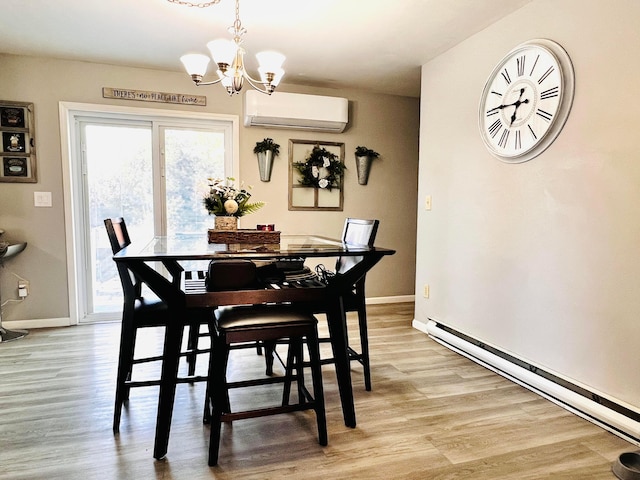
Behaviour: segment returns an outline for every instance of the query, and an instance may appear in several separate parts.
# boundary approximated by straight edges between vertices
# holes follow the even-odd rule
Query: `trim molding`
[[[40,328],[63,327],[72,325],[70,317],[62,317],[60,318],[34,319],[32,320],[24,320],[4,321],[3,326],[8,329],[35,329]]]
[[[407,303],[415,301],[415,295],[406,295],[402,296],[378,297],[366,298],[365,303],[369,305],[379,304],[398,303]]]

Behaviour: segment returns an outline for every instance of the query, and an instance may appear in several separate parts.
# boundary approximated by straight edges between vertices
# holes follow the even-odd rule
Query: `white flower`
[[[329,167],[331,163],[329,158],[325,157],[323,157],[323,167],[327,168]]]
[[[234,200],[231,199],[224,202],[224,206],[225,210],[228,214],[233,214],[237,212],[238,210],[238,203]]]
[[[314,178],[318,178],[319,176],[319,170],[317,166],[312,166],[312,175]]]
[[[328,187],[329,183],[327,179],[326,178],[322,178],[324,179],[319,180],[318,184],[320,188],[324,188]]]

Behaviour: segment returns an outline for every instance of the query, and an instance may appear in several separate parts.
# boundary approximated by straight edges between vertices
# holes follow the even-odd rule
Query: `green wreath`
[[[293,165],[303,178],[298,181],[301,185],[330,190],[333,188],[339,188],[341,177],[346,167],[339,159],[338,155],[316,145],[304,162],[294,162]],[[327,172],[323,176],[323,168]]]

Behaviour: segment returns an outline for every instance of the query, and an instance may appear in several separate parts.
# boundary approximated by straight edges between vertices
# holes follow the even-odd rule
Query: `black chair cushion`
[[[312,314],[300,309],[287,305],[261,305],[257,306],[242,306],[226,307],[217,309],[215,313],[216,321],[216,325],[219,331],[229,332],[235,330],[242,330],[254,328],[272,328],[299,325],[312,325],[317,323],[317,319]]]

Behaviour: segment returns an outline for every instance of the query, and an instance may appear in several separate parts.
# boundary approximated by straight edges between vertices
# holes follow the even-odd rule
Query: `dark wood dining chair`
[[[366,274],[356,282],[353,287],[343,298],[345,312],[357,312],[359,328],[360,348],[355,348],[348,342],[349,360],[359,362],[363,367],[365,387],[367,391],[371,391],[371,375],[369,349],[367,319],[365,297],[365,288]],[[363,246],[373,247],[379,224],[379,220],[347,218],[344,225],[341,239],[345,245],[354,247]],[[343,256],[336,261],[335,270],[337,274],[347,271],[363,259],[359,256]],[[315,313],[326,313],[322,305],[316,305],[313,311]],[[325,364],[334,362],[334,358],[324,358],[321,363]],[[320,338],[321,343],[329,342],[330,338]]]
[[[210,419],[210,441],[208,462],[211,467],[218,464],[222,422],[286,413],[311,409],[315,411],[319,444],[325,446],[328,441],[317,328],[317,319],[307,311],[288,305],[269,304],[225,307],[216,310],[212,324],[209,328],[212,333],[212,351],[210,359],[209,381],[207,389],[207,408],[211,408]],[[276,378],[272,377],[241,381],[229,382],[227,378],[227,368],[230,350],[234,344],[251,344],[257,342],[273,342],[287,338],[290,351],[284,376]],[[284,383],[281,405],[257,408],[251,410],[232,412],[229,397],[229,388],[251,387],[274,383],[280,381]],[[313,388],[312,395],[304,384],[303,338],[308,348]],[[298,389],[298,403],[290,404],[290,390],[292,381],[296,381]]]
[[[142,284],[132,272],[121,262],[115,262],[122,286],[124,296],[120,343],[113,424],[113,431],[118,433],[123,404],[128,400],[130,388],[135,387],[159,385],[160,379],[137,381],[132,381],[133,368],[135,364],[145,363],[162,360],[162,356],[135,358],[136,336],[138,329],[148,327],[162,327],[172,320],[167,305],[159,299],[153,296],[146,297],[142,295]],[[114,255],[132,243],[123,217],[104,219],[104,222],[111,246]],[[201,324],[208,324],[212,314],[211,309],[199,309],[188,310],[190,332],[198,331]],[[182,381],[204,381],[207,377],[200,378],[193,376],[197,353],[208,353],[209,349],[198,350],[197,343],[193,348],[181,353],[191,362],[189,366],[189,375]],[[180,272],[170,272],[176,277],[175,281],[180,282]]]

